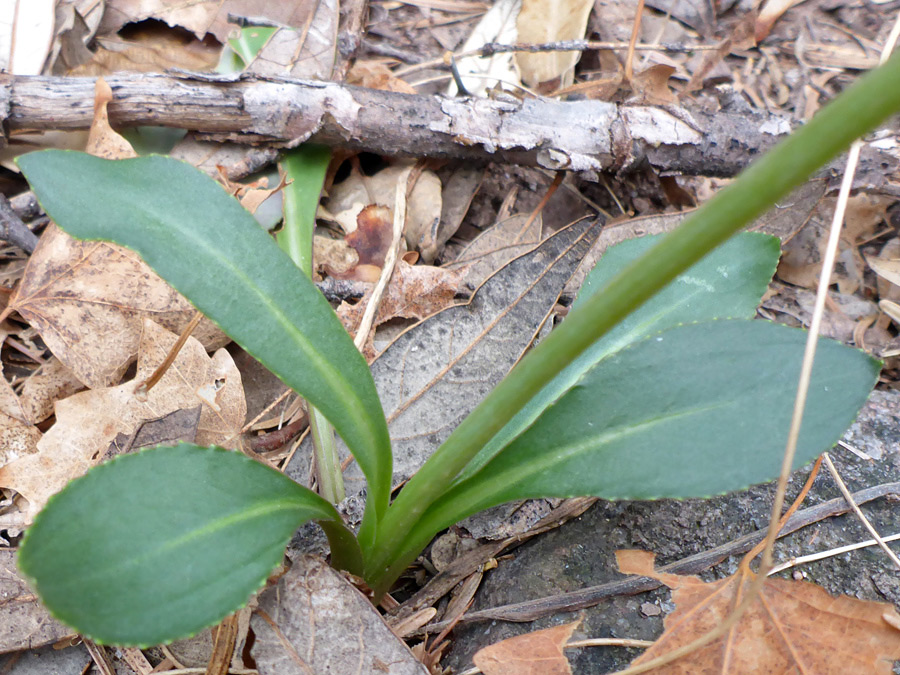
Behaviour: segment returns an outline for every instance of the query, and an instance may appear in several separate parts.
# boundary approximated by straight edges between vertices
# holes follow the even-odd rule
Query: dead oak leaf
[[[168,330],[180,333],[196,312],[188,301],[156,275],[137,254],[123,247],[108,243],[75,240],[55,226],[50,226],[43,234],[27,266],[21,283],[10,301],[9,309],[16,311],[37,329],[47,346],[83,383],[92,388],[108,386],[118,381],[137,353],[143,318],[151,318]],[[228,340],[211,322],[204,320],[193,333],[209,350],[224,345]]]
[[[51,357],[24,381],[19,395],[6,380],[0,375],[0,412],[29,424],[36,424],[45,420],[53,413],[53,406],[56,400],[68,397],[84,387],[81,381],[63,364],[56,357]]]
[[[900,617],[891,605],[860,600],[845,596],[833,597],[816,584],[772,578],[766,581],[756,602],[750,606],[730,633],[679,660],[648,672],[670,675],[709,673],[769,673],[776,675],[811,673],[818,675],[889,675],[892,671],[892,662],[900,657],[900,633],[882,618],[887,612],[899,622]],[[699,638],[722,623],[736,605],[735,592],[745,593],[751,580],[734,576],[707,584],[697,577],[660,573],[653,569],[653,554],[642,551],[618,551],[617,558],[621,572],[655,578],[670,587],[677,609],[665,618],[665,631],[658,641],[632,664],[639,665]]]
[[[0,469],[0,486],[14,489],[29,502],[28,519],[33,518],[50,496],[62,489],[68,481],[82,474],[97,462],[118,434],[130,434],[144,421],[157,419],[173,411],[202,406],[196,441],[200,445],[212,444],[235,447],[246,412],[241,376],[228,352],[222,348],[210,358],[200,341],[190,337],[157,385],[151,389],[144,401],[134,395],[137,384],[146,379],[163,360],[178,337],[145,318],[141,335],[136,378],[118,386],[82,392],[56,403],[56,422],[37,444],[37,452],[10,462]]]
[[[473,657],[474,665],[486,675],[571,675],[572,671],[569,663],[563,652],[565,646],[581,620],[570,623],[528,633],[504,640],[479,650]]]

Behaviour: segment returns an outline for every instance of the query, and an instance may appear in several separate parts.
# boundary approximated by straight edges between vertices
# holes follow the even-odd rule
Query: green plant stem
[[[340,462],[335,445],[334,429],[321,412],[312,405],[308,405],[309,413],[309,423],[312,440],[316,453],[317,478],[321,496],[333,504],[337,504],[345,498],[345,492]]]
[[[585,349],[674,278],[782,198],[856,138],[868,132],[900,108],[900,53],[866,76],[824,108],[815,117],[748,168],[737,181],[720,192],[636,262],[621,272],[527,355],[479,405],[408,482],[381,521],[375,546],[367,564],[367,579],[376,593],[383,593],[407,563],[411,562],[432,533],[417,532],[409,539],[422,513],[433,503],[474,456],[515,415],[521,407]]]
[[[290,182],[284,189],[284,220],[283,227],[276,237],[279,245],[308,277],[312,277],[313,253],[313,237],[316,211],[331,155],[330,149],[324,146],[305,144],[287,153],[281,161],[281,166]],[[309,421],[315,456],[316,476],[319,493],[334,505],[344,499],[345,491],[339,458],[336,452],[333,427],[315,407],[308,403]]]
[[[290,182],[284,189],[284,228],[275,236],[279,245],[308,277],[312,275],[313,237],[316,211],[324,182],[325,174],[331,155],[330,149],[324,146],[305,144],[288,152],[282,159],[280,164]]]
[[[362,576],[364,571],[363,557],[358,540],[354,535],[343,523],[332,520],[317,521],[324,531],[328,540],[331,553],[331,565],[337,569],[345,570],[358,576]]]

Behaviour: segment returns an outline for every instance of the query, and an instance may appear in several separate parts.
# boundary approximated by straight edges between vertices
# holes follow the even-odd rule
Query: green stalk
[[[324,182],[325,175],[331,156],[331,150],[324,146],[305,144],[286,153],[279,164],[291,181],[284,189],[284,227],[276,236],[278,244],[307,276],[312,277],[313,234],[315,223],[315,216]]]
[[[280,164],[290,182],[284,189],[284,222],[282,230],[276,235],[278,244],[307,276],[312,277],[313,253],[313,234],[315,226],[315,216],[326,172],[331,156],[330,149],[324,146],[305,144],[287,153]],[[316,475],[319,493],[331,503],[336,504],[343,500],[345,493],[339,458],[336,450],[333,427],[317,409],[308,404],[309,421],[315,456]]]
[[[370,585],[383,592],[402,570],[402,565],[413,560],[428,532],[413,532],[422,513],[432,504],[475,455],[533,396],[584,350],[673,279],[774,204],[852,142],[875,127],[900,109],[900,52],[881,67],[868,74],[741,174],[739,179],[719,193],[647,253],[611,280],[603,291],[596,294],[526,356],[449,437],[435,453],[410,480],[383,517],[366,571]]]
[[[342,522],[321,520],[317,521],[324,531],[328,540],[331,554],[331,564],[334,568],[347,571],[354,575],[361,576],[364,570],[363,559],[359,543],[355,536]]]

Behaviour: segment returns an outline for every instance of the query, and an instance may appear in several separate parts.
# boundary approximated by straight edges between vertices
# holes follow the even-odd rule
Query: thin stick
[[[872,539],[815,553],[793,558],[786,562],[776,566],[769,572],[769,576],[807,563],[825,559],[856,550],[878,545],[877,540]],[[900,540],[900,533],[881,538],[885,542],[891,542]]]
[[[519,43],[513,44],[489,43],[479,48],[452,54],[457,59],[473,56],[479,56],[486,58],[498,53],[521,52],[583,51],[588,50],[610,50],[615,51],[628,50],[632,43],[582,40],[568,40],[545,43]],[[635,44],[633,49],[637,51],[663,51],[681,53],[689,53],[695,51],[708,51],[717,49],[718,45],[698,45],[692,46],[673,43],[658,43],[654,44]],[[449,68],[444,56],[412,65],[394,71],[394,75],[400,77],[423,70],[438,68]]]
[[[163,361],[156,369],[148,379],[138,385],[135,389],[135,395],[139,397],[145,397],[152,388],[161,380],[165,373],[172,364],[180,351],[193,331],[199,323],[203,316],[201,312],[196,311],[188,324],[172,347]]]
[[[900,558],[889,548],[884,540],[858,506],[853,499],[852,495],[845,484],[829,456],[827,452],[822,455],[827,467],[842,494],[850,507],[878,544],[896,566],[900,569]]]
[[[398,179],[395,191],[393,229],[391,246],[387,253],[379,280],[373,289],[355,336],[354,343],[362,352],[371,329],[384,292],[391,277],[398,257],[400,244],[406,220],[407,194],[408,183],[412,173],[413,166],[403,172]]]
[[[541,213],[546,206],[550,199],[562,183],[565,176],[565,172],[560,171],[556,173],[551,184],[538,204],[526,220],[516,237],[514,241],[518,242],[523,235],[527,232],[536,219]]]
[[[644,6],[644,0],[638,0],[633,23],[632,32],[627,51],[625,61],[624,79],[626,83],[631,84],[633,77],[633,62],[634,54],[641,23]]]

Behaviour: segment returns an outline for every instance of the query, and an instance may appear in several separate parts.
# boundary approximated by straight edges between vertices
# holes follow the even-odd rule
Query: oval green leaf
[[[603,359],[625,347],[649,336],[680,324],[726,318],[754,318],[757,307],[773,275],[780,256],[779,238],[760,233],[741,233],[724,243],[678,277],[591,346],[549,383],[484,447],[461,475],[461,479],[468,477],[535,421],[546,408],[574,385],[586,372]],[[653,235],[625,241],[609,248],[587,277],[573,305],[574,310],[604,287],[609,280],[659,242],[664,235]]]
[[[182,444],[123,456],[95,468],[54,496],[29,529],[18,553],[19,566],[53,615],[90,639],[106,644],[148,646],[190,636],[240,608],[282,560],[285,547],[294,530],[308,520],[341,520],[327,501],[281,474],[236,452]]]
[[[473,476],[455,486],[431,506],[424,519],[434,532],[472,513],[510,500],[538,497],[598,496],[609,500],[702,497],[740,489],[777,477],[787,435],[807,332],[763,321],[726,320],[681,326],[653,336],[602,361],[522,434]],[[881,365],[863,352],[824,338],[820,340],[794,467],[800,466],[832,446],[854,419],[876,381]]]
[[[215,181],[184,162],[160,156],[111,161],[72,151],[48,150],[21,156],[17,161],[44,209],[68,234],[81,239],[108,240],[135,250],[161,276],[254,357],[324,413],[344,439],[365,474],[378,517],[387,506],[392,472],[389,436],[385,419],[368,366],[353,344],[328,302],[246,210]]]

